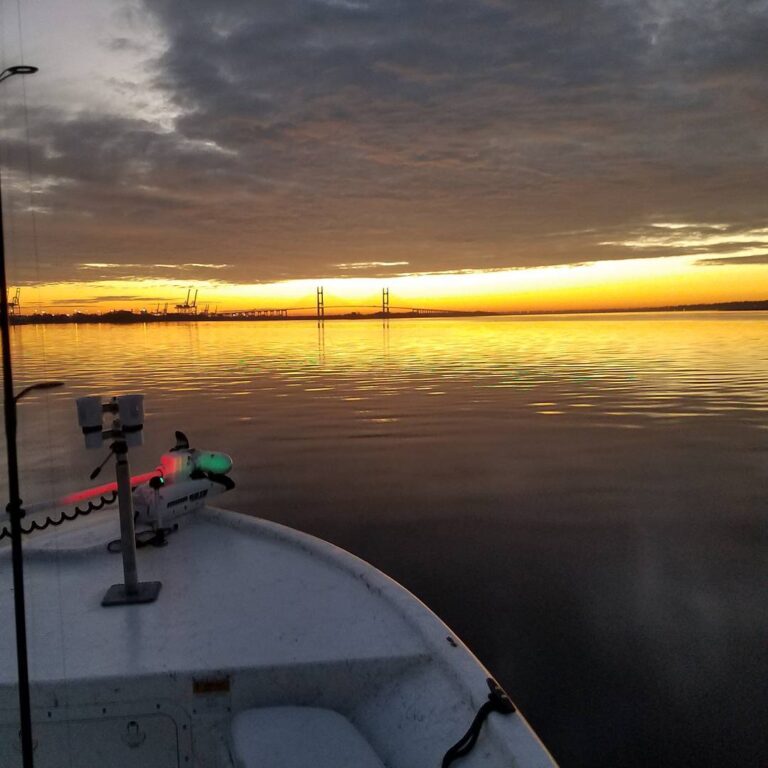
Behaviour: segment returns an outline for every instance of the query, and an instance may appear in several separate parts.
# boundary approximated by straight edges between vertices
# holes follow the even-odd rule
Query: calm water
[[[185,430],[195,446],[231,452],[238,486],[222,503],[319,534],[373,562],[419,595],[459,633],[510,692],[563,766],[703,765],[764,766],[768,761],[768,558],[768,316],[747,313],[443,320],[328,322],[322,332],[312,323],[205,323],[191,325],[27,327],[13,329],[17,386],[41,379],[64,379],[67,389],[24,401],[21,411],[23,497],[31,503],[88,484],[88,473],[102,455],[82,450],[72,401],[75,396],[142,391],[147,397],[146,446],[133,454],[133,471],[155,467],[159,453],[172,445],[174,429]]]

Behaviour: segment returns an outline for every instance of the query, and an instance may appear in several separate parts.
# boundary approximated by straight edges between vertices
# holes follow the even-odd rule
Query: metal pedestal
[[[151,581],[149,582],[139,582],[136,586],[135,590],[128,590],[125,584],[115,584],[110,587],[103,597],[101,604],[103,606],[107,606],[148,603],[156,600],[161,588],[161,582],[157,581]]]

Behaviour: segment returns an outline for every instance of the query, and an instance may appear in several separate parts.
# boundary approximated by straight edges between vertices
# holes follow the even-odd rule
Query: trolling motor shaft
[[[121,441],[116,441],[113,448],[116,458],[116,476],[118,487],[118,502],[120,514],[121,534],[121,550],[124,554],[123,558],[124,584],[126,593],[134,594],[138,592],[138,575],[136,559],[135,532],[132,497],[130,482],[130,472],[127,457],[127,445]]]
[[[130,470],[127,455],[127,444],[118,438],[113,445],[113,451],[116,457],[116,474],[121,535],[121,549],[124,579],[124,583],[111,585],[102,599],[102,606],[109,606],[153,602],[157,599],[161,586],[159,581],[140,582],[138,578],[134,518]]]
[[[138,576],[131,477],[128,456],[128,445],[141,445],[143,424],[143,395],[127,395],[113,398],[103,404],[100,397],[80,397],[77,402],[78,418],[88,448],[99,448],[104,440],[112,439],[111,452],[115,455],[117,489],[121,535],[121,549],[124,578],[124,583],[111,585],[102,599],[102,606],[110,606],[153,602],[157,599],[161,586],[160,581],[140,582]],[[106,412],[114,416],[110,429],[102,430],[103,417]]]

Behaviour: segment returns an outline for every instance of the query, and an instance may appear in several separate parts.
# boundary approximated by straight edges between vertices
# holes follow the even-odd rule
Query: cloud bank
[[[12,206],[19,218],[14,244],[22,254],[33,247],[22,214],[34,209],[41,248],[34,267],[17,264],[20,281],[82,279],[82,264],[99,280],[125,273],[154,276],[168,264],[207,277],[215,265],[222,280],[251,283],[321,276],[342,266],[367,275],[391,274],[389,265],[407,263],[410,272],[516,268],[629,257],[700,253],[714,263],[745,234],[765,227],[768,196],[766,157],[768,3],[763,1],[553,0],[432,0],[262,0],[144,0],[144,20],[133,37],[117,26],[99,42],[101,55],[134,54],[140,61],[156,104],[168,105],[164,118],[89,108],[75,112],[48,92],[36,101],[34,80],[28,80],[27,124],[17,88],[1,117]],[[683,242],[692,233],[686,227],[697,227],[699,243]],[[112,85],[128,91],[139,87],[127,81]],[[153,45],[141,37],[149,24]]]

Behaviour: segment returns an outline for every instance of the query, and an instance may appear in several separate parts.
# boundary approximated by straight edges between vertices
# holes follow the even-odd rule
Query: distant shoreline
[[[328,314],[323,319],[328,321],[341,320],[365,320],[480,317],[505,316],[536,316],[645,313],[718,311],[728,312],[747,311],[768,311],[768,300],[760,301],[743,301],[655,307],[570,310],[511,311],[505,312],[474,311],[424,310],[408,312],[390,312],[387,316],[383,312]],[[43,313],[32,315],[18,315],[10,317],[12,325],[60,324],[95,324],[104,323],[119,324],[185,322],[259,321],[264,322],[293,321],[318,321],[316,314],[288,315],[260,315],[246,312],[232,313],[138,313],[125,310],[119,310],[96,314],[86,313],[65,314]]]

